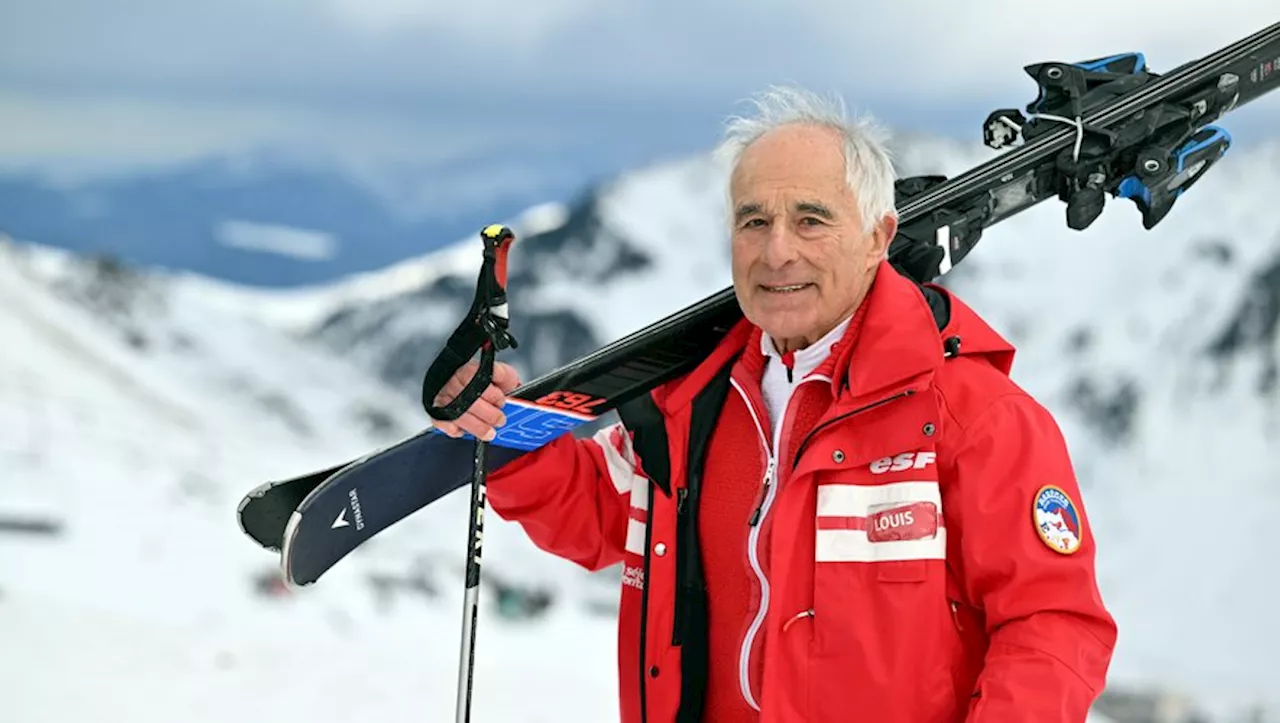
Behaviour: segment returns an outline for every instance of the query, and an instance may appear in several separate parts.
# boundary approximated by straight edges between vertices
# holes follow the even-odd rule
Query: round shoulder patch
[[[1038,535],[1049,548],[1061,554],[1072,554],[1079,550],[1083,540],[1083,533],[1078,512],[1075,504],[1067,493],[1055,485],[1044,485],[1035,495],[1033,507],[1033,521]]]

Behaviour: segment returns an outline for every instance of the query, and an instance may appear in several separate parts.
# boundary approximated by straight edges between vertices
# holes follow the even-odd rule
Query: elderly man
[[[1117,631],[1096,587],[1094,542],[1064,440],[1050,414],[1008,377],[1014,349],[957,298],[939,287],[912,283],[885,260],[896,227],[892,162],[876,129],[867,122],[848,122],[841,106],[801,91],[774,90],[757,100],[758,116],[730,122],[724,148],[732,154],[730,218],[734,287],[745,318],[699,367],[621,410],[622,422],[589,439],[564,438],[503,468],[490,478],[489,503],[502,518],[518,521],[537,546],[593,570],[623,563],[619,635],[621,721],[683,721],[865,721],[877,723],[1081,723],[1103,686]],[[510,366],[499,366],[486,396],[443,431],[488,437],[503,420],[498,407],[519,381]],[[449,400],[475,371],[470,365],[456,375],[436,403]]]

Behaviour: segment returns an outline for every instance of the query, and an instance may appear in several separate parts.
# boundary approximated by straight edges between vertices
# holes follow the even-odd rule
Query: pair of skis
[[[1128,53],[1076,63],[1045,62],[1024,67],[1037,84],[1040,94],[1022,110],[1004,108],[989,115],[983,127],[984,142],[993,148],[1017,147],[954,178],[921,175],[897,181],[898,233],[888,249],[891,263],[918,282],[930,282],[963,261],[989,227],[1054,196],[1065,202],[1067,227],[1083,231],[1102,213],[1107,196],[1130,199],[1140,211],[1144,228],[1151,229],[1231,146],[1231,136],[1213,122],[1280,86],[1280,22],[1162,75],[1149,71],[1142,53]],[[248,493],[237,510],[242,530],[262,547],[279,552],[283,576],[291,586],[310,585],[361,544],[417,510],[472,482],[474,571],[478,580],[478,520],[483,518],[483,476],[695,367],[741,317],[732,289],[727,289],[518,388],[503,408],[508,422],[487,445],[470,438],[454,439],[431,428],[358,459],[292,479],[265,483]],[[438,361],[447,376],[465,360],[445,349]],[[472,566],[468,566],[468,610],[473,612]],[[474,328],[486,321],[473,313]],[[473,338],[490,338],[472,329]]]

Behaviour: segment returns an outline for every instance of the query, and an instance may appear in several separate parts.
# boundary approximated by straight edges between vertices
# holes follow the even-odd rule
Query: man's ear
[[[894,214],[885,214],[872,233],[871,248],[869,254],[869,262],[871,267],[875,267],[886,257],[889,246],[897,231],[898,219]]]

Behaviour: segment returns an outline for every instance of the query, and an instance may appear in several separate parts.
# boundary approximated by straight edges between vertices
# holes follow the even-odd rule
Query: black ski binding
[[[1091,113],[1160,76],[1148,70],[1143,53],[1126,53],[1074,63],[1042,62],[1023,68],[1038,83],[1038,97],[1024,107],[1029,116],[1016,109],[1000,109],[990,114],[983,126],[983,143],[996,150],[1010,146],[1020,139],[1024,144],[1063,125],[1075,128],[1075,142],[1056,157],[1055,189],[1060,200],[1065,201],[1067,227],[1083,231],[1101,215],[1107,195],[1131,199],[1142,213],[1144,228],[1149,230],[1167,215],[1177,197],[1194,183],[1230,146],[1230,137],[1215,125],[1198,128],[1197,121],[1210,112],[1223,113],[1234,105],[1236,87],[1229,80],[1181,104],[1163,103],[1112,128],[1093,127],[1085,120]]]
[[[1020,136],[1025,143],[1057,127],[1057,123],[1074,121],[1158,76],[1147,69],[1144,55],[1140,53],[1126,53],[1077,63],[1043,62],[1025,66],[1024,71],[1038,82],[1039,95],[1024,107],[1030,118],[1017,109],[999,109],[989,115],[983,127],[984,143],[996,150],[1013,144]]]
[[[1121,180],[1115,196],[1132,199],[1142,213],[1144,229],[1151,229],[1167,215],[1177,198],[1203,176],[1204,172],[1218,161],[1230,147],[1231,137],[1223,128],[1210,124],[1183,139],[1176,145],[1150,145],[1137,155],[1133,173]]]

